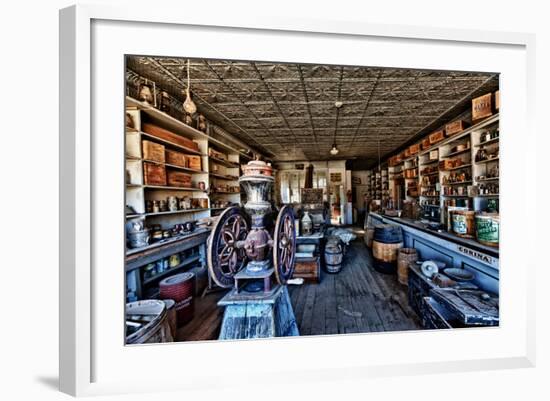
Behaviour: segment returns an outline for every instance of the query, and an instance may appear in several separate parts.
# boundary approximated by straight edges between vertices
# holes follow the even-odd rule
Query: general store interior
[[[224,256],[209,244],[217,241],[217,224],[228,216],[232,206],[244,211],[257,200],[243,186],[242,177],[260,171],[271,179],[267,198],[272,205],[274,230],[278,228],[277,212],[288,211],[293,217],[292,256],[281,260],[292,268],[287,277],[273,276],[268,288],[284,287],[290,312],[274,325],[290,318],[298,336],[410,330],[465,328],[498,325],[499,237],[499,75],[495,72],[438,71],[360,66],[343,66],[138,56],[127,56],[125,73],[126,259],[127,344],[270,337],[248,320],[244,328],[229,327],[227,315],[232,304],[223,301],[238,284],[215,272]]]

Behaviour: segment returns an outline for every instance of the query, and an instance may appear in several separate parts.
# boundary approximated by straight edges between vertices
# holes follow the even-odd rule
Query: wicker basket
[[[404,285],[408,285],[408,276],[409,264],[418,260],[418,254],[415,248],[402,248],[398,250],[397,263],[397,272],[398,282]]]

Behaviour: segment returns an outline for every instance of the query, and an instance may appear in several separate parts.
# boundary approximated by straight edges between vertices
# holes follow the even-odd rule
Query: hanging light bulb
[[[183,104],[183,108],[186,113],[192,115],[196,113],[197,109],[196,105],[195,104],[192,100],[190,94],[190,62],[188,58],[187,63],[187,79],[186,98]]]
[[[339,110],[343,105],[343,101],[336,101],[334,104],[337,110],[336,111],[336,125],[334,133],[334,139],[332,147],[330,151],[331,156],[332,155],[336,155],[339,153],[339,149],[337,147],[336,142],[337,126]]]

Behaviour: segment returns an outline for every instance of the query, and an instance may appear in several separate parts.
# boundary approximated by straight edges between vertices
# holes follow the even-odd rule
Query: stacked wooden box
[[[198,144],[191,140],[187,138],[176,134],[152,124],[148,123],[142,123],[142,131],[154,137],[159,138],[164,140],[175,144],[195,151],[199,151]]]

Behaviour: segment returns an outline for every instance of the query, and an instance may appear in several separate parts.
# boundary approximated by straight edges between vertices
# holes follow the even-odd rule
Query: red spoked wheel
[[[245,249],[237,247],[237,241],[245,241],[249,228],[249,224],[245,214],[239,207],[230,207],[221,214],[213,229],[208,241],[207,258],[208,267],[211,277],[218,286],[225,288],[231,287],[234,283],[234,275],[245,266],[246,258]]]
[[[286,204],[279,212],[274,229],[273,248],[273,259],[276,277],[279,284],[284,285],[292,276],[294,272],[296,247],[295,224],[294,214],[292,208]]]

